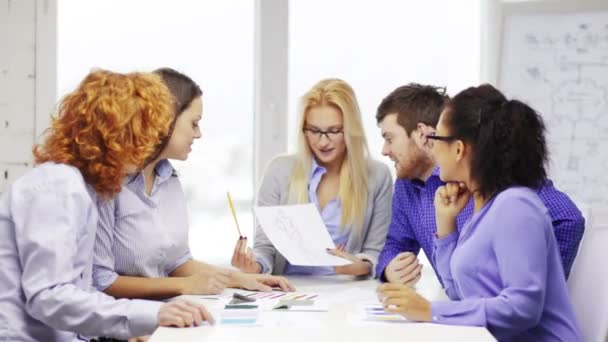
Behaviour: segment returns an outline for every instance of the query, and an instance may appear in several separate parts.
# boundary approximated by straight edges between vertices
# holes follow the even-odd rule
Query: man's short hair
[[[440,87],[429,85],[423,85],[415,83],[410,83],[396,89],[383,99],[378,107],[376,117],[377,123],[380,124],[387,115],[397,113],[397,121],[406,131],[409,136],[416,128],[418,123],[422,123],[434,127],[436,126],[440,115],[445,105],[449,99],[445,87]]]

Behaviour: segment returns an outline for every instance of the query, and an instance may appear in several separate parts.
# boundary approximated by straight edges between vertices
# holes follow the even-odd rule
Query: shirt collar
[[[168,179],[173,176],[177,176],[176,171],[172,165],[167,159],[163,159],[157,163],[155,168],[156,178],[155,183],[159,184],[164,182]],[[144,175],[143,170],[138,172],[131,175],[127,176],[124,182],[123,181],[123,186],[134,183],[139,187],[143,187],[144,183]]]
[[[424,189],[427,185],[432,183],[441,182],[440,177],[439,179],[440,169],[437,165],[433,170],[431,174],[427,180],[426,181],[418,180],[420,179],[415,179],[411,180],[411,182],[414,186],[420,190]]]
[[[440,173],[440,169],[439,166],[436,166],[431,174],[431,176],[436,176],[438,177]]]
[[[325,174],[326,170],[323,166],[321,166],[317,163],[315,158],[313,157],[312,159],[311,168],[309,176],[309,181],[312,179],[315,174],[320,172]]]
[[[176,175],[176,171],[170,162],[166,159],[159,161],[155,168],[155,171],[159,179],[159,181],[163,182],[165,181],[172,176]]]
[[[319,165],[313,157],[312,160],[310,173],[308,179],[308,193],[310,202],[315,203],[318,207],[318,201],[316,193],[319,184],[323,175],[328,171],[324,167]]]

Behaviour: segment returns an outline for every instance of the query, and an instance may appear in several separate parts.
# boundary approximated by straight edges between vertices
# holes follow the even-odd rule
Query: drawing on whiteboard
[[[508,95],[526,101],[543,116],[547,127],[547,140],[551,154],[550,175],[558,187],[576,200],[592,204],[608,204],[608,196],[604,195],[608,189],[604,174],[608,164],[608,12],[532,15],[514,15],[506,19],[502,51],[501,82],[500,86]]]

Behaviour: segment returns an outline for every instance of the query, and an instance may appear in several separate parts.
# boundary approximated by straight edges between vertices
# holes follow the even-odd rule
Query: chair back
[[[584,337],[584,341],[593,342],[608,342],[608,211],[598,211],[593,208],[590,215],[586,215],[586,227],[568,282],[569,289],[576,316]]]

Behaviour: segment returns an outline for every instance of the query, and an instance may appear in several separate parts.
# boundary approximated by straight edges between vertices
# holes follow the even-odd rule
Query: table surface
[[[496,341],[484,327],[475,327],[453,326],[430,323],[400,322],[365,322],[356,315],[362,304],[377,301],[375,291],[378,284],[376,280],[356,280],[352,277],[342,276],[308,276],[306,277],[288,277],[297,288],[297,292],[316,293],[326,300],[328,310],[323,312],[296,312],[264,311],[260,312],[260,321],[265,322],[260,326],[245,326],[225,325],[205,326],[190,328],[158,328],[149,340],[150,342],[205,341],[262,341],[269,342],[286,340],[290,342],[309,341],[338,341],[343,338],[347,341],[372,341],[376,340],[386,342],[390,340],[409,341],[415,340],[428,341]],[[415,290],[429,300],[448,300],[430,267],[426,267]],[[203,299],[196,296],[181,296],[204,304],[213,312],[220,312],[220,301]]]

